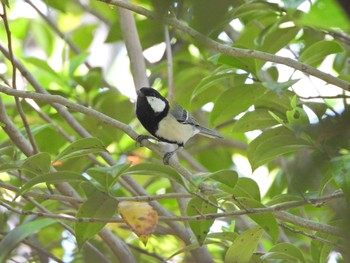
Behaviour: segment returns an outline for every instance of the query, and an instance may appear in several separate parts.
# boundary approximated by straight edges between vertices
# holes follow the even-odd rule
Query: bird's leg
[[[142,146],[142,141],[145,140],[150,140],[148,139],[159,141],[157,138],[147,135],[140,135],[136,138],[136,142]]]
[[[172,156],[179,150],[183,148],[182,146],[178,146],[176,149],[170,152],[165,153],[163,157],[163,162],[165,165],[169,165],[169,161]]]

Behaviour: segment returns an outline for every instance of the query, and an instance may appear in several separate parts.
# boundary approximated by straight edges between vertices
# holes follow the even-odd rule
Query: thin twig
[[[13,89],[17,89],[16,77],[16,73],[17,71],[16,66],[14,62],[14,56],[12,48],[12,40],[10,28],[9,26],[5,2],[1,1],[2,6],[3,10],[3,14],[0,14],[0,15],[4,22],[4,25],[8,43],[9,59],[12,66],[12,87]],[[33,148],[33,153],[37,153],[38,151],[37,145],[30,129],[27,119],[20,102],[19,98],[15,97],[15,101],[19,114],[21,118],[29,140]]]
[[[193,216],[160,216],[159,220],[164,222],[175,221],[196,221],[211,220],[226,217],[231,217],[255,214],[264,214],[271,213],[279,219],[305,228],[311,230],[313,230],[337,236],[342,236],[343,232],[340,228],[301,218],[283,211],[293,208],[312,204],[317,205],[324,202],[344,197],[341,191],[330,195],[309,199],[279,204],[263,208],[251,208],[247,210],[237,210],[219,213],[204,214]],[[69,215],[58,214],[39,212],[29,210],[27,211],[22,211],[14,208],[4,202],[0,201],[0,205],[15,213],[23,215],[32,215],[76,222],[105,222],[109,223],[118,222],[122,222],[122,219],[118,218],[76,218],[75,216]]]
[[[282,64],[316,77],[323,80],[327,83],[332,84],[346,90],[350,91],[350,83],[341,79],[335,77],[330,74],[321,71],[308,65],[289,58],[279,56],[255,50],[238,48],[219,43],[203,35],[172,16],[173,17],[163,17],[163,22],[185,33],[209,47],[223,54],[235,57],[242,57],[253,58],[265,61],[276,62],[274,63]],[[127,9],[151,19],[155,20],[157,17],[154,13],[142,7],[120,0],[96,0]]]
[[[338,246],[337,244],[326,239],[320,237],[313,234],[310,234],[303,231],[292,228],[282,223],[279,223],[278,225],[287,230],[294,233],[303,235],[310,238],[321,242],[326,243],[335,247],[339,247]]]
[[[113,197],[116,202],[128,201],[145,202],[149,202],[157,200],[172,199],[184,199],[194,197],[190,194],[186,193],[170,193],[166,194],[162,194],[153,196],[143,196],[121,197]],[[56,200],[66,202],[71,202],[82,203],[86,200],[85,199],[67,196],[62,195],[48,194],[41,194],[34,192],[27,192],[22,196],[26,196],[46,200]],[[0,188],[3,188],[17,193],[20,189],[10,184],[5,183],[0,181]]]
[[[65,41],[68,46],[72,51],[72,52],[76,54],[80,54],[82,53],[79,47],[73,43],[73,41],[59,29],[56,25],[54,21],[47,16],[29,0],[25,0],[25,2],[29,4],[44,20],[48,26],[50,26],[53,31],[64,41]],[[117,90],[117,88],[111,85],[103,78],[103,85],[108,88],[112,90]],[[93,68],[91,64],[85,60],[84,64],[88,69],[92,69]]]
[[[164,29],[165,39],[166,49],[167,67],[168,87],[168,98],[171,102],[173,100],[174,96],[174,85],[173,66],[173,60],[172,53],[171,40],[169,34],[169,30],[167,25],[164,25]]]

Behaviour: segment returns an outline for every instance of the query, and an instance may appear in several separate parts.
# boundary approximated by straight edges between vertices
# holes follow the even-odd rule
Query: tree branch
[[[146,68],[145,61],[143,56],[141,44],[139,39],[137,30],[135,22],[133,18],[133,14],[129,10],[122,8],[118,8],[120,19],[121,28],[123,36],[128,53],[130,61],[130,66],[133,77],[134,83],[136,90],[145,87],[149,87],[149,82],[146,73]],[[130,2],[127,0],[123,0],[126,4]]]
[[[327,83],[332,84],[350,92],[350,83],[314,68],[308,65],[289,58],[279,56],[255,50],[244,49],[232,47],[217,42],[189,27],[184,23],[178,20],[174,17],[163,17],[162,23],[163,22],[189,35],[203,44],[223,54],[235,57],[244,57],[257,59],[265,61],[269,61],[288,66],[295,69],[323,80]],[[124,2],[123,0],[96,0],[120,7],[124,8],[154,20],[156,19],[156,15],[152,12],[142,7],[134,5],[128,2]]]
[[[159,220],[164,222],[175,221],[180,221],[184,222],[191,221],[196,221],[211,220],[221,218],[257,214],[264,214],[273,213],[274,216],[279,219],[307,229],[321,232],[336,236],[343,236],[344,232],[342,229],[336,227],[305,219],[286,212],[284,211],[289,209],[312,204],[319,206],[318,204],[344,197],[342,192],[337,192],[330,195],[314,198],[307,199],[300,201],[296,201],[274,205],[269,207],[261,208],[249,208],[241,210],[236,210],[227,212],[206,214],[202,214],[194,216],[160,216]],[[37,212],[29,210],[25,211],[21,211],[14,208],[4,202],[0,201],[0,205],[5,207],[15,213],[25,215],[34,215],[42,217],[46,217],[63,220],[77,222],[100,222],[115,223],[124,222],[119,218],[78,218],[74,216],[68,215]]]

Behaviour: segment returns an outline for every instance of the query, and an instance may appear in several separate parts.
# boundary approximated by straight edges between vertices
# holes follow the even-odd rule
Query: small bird
[[[160,141],[172,144],[176,144],[178,146],[174,151],[168,152],[164,155],[163,160],[164,164],[168,164],[171,157],[175,152],[184,147],[187,141],[196,134],[200,134],[212,138],[224,138],[217,132],[207,128],[201,127],[191,115],[178,104],[174,103],[173,108],[171,108],[169,103],[159,92],[152,88],[144,87],[137,91],[136,116],[146,130]],[[136,139],[139,143],[144,139],[150,138],[149,136],[141,135]]]

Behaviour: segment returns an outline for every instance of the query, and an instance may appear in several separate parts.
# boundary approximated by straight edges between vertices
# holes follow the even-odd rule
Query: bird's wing
[[[186,124],[199,125],[192,115],[185,110],[178,104],[174,102],[173,101],[171,110],[170,112],[175,118],[178,122]]]
[[[185,110],[178,104],[174,102],[173,101],[172,106],[170,113],[175,117],[175,119],[179,122],[185,124],[189,124],[193,125],[199,130],[200,134],[213,138],[223,138],[219,133],[213,130],[200,126],[193,116]]]

